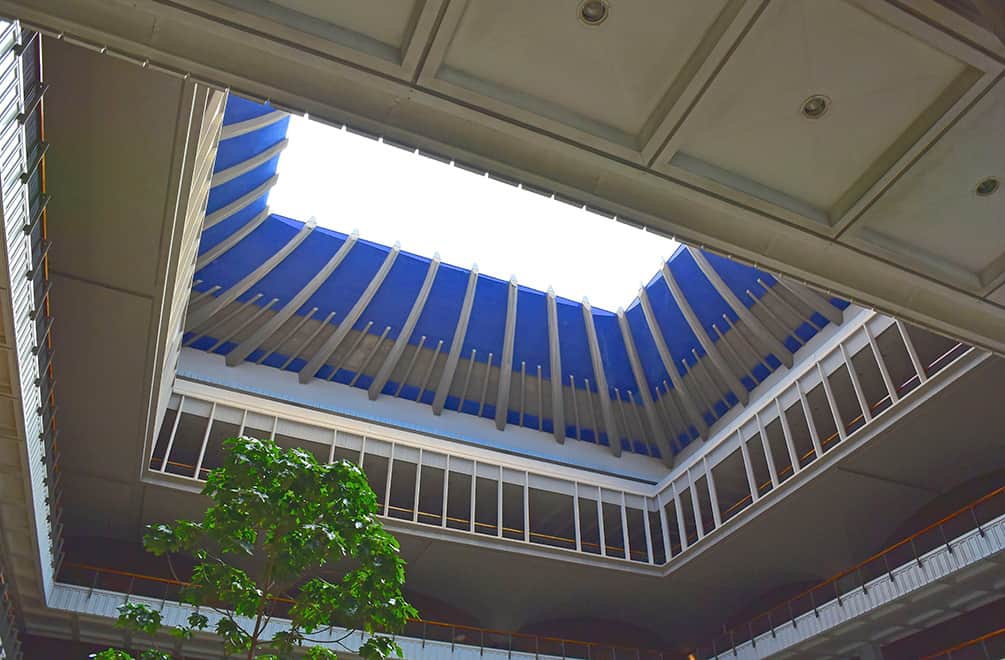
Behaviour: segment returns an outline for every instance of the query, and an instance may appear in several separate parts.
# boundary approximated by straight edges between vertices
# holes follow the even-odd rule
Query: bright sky
[[[268,198],[272,212],[303,221],[315,216],[319,225],[347,234],[357,228],[361,238],[388,245],[400,242],[402,250],[429,257],[438,251],[444,262],[467,268],[476,263],[482,273],[506,280],[515,275],[520,284],[544,291],[551,285],[558,295],[575,300],[588,297],[592,305],[612,311],[633,301],[640,283],[648,281],[677,246],[675,242],[571,206],[442,163],[299,117],[292,117],[288,133],[289,144],[279,160],[279,179]]]

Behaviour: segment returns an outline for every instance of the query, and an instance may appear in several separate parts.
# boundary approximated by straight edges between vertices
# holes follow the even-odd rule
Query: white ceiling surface
[[[758,598],[784,585],[823,579],[895,540],[890,536],[930,501],[981,475],[1005,468],[1005,453],[1000,435],[987,430],[1005,428],[1005,409],[989,407],[996,391],[1005,386],[1005,362],[990,359],[901,420],[882,436],[763,509],[759,515],[702,546],[665,579],[499,550],[486,545],[470,545],[408,533],[409,524],[390,524],[402,542],[402,554],[408,562],[408,587],[471,613],[485,626],[516,630],[529,623],[585,617],[627,622],[652,630],[669,643],[698,642],[730,617],[761,602]],[[135,540],[141,533],[137,518],[149,523],[199,514],[203,505],[196,495],[155,484],[141,484],[143,495],[126,501],[115,497],[111,487],[97,487],[87,498],[103,508],[106,535]],[[95,534],[88,522],[67,518],[68,529],[74,534]]]
[[[0,0],[0,9],[91,44],[215,81],[330,121],[343,122],[612,211],[663,232],[713,247],[998,352],[1005,352],[1005,223],[1000,222],[1005,193],[977,199],[973,189],[984,176],[1005,177],[1005,138],[999,102],[1005,47],[993,33],[934,0],[755,0],[615,2],[601,26],[587,26],[578,19],[578,2],[442,0],[380,2],[309,0],[78,0]],[[821,119],[805,119],[799,111],[804,100],[815,93],[831,97],[831,108]]]
[[[53,242],[50,257],[53,292],[56,390],[65,513],[99,530],[108,530],[107,508],[116,510],[140,493],[137,483],[155,380],[160,376],[154,362],[158,354],[160,307],[169,268],[166,256],[177,237],[172,189],[177,159],[183,156],[175,147],[185,112],[183,84],[179,79],[149,73],[127,63],[50,40],[44,41],[45,79],[51,85],[45,104],[46,139],[53,145],[46,159],[47,175],[53,197],[48,208],[48,230]],[[130,103],[114,102],[127,92],[132,95]]]

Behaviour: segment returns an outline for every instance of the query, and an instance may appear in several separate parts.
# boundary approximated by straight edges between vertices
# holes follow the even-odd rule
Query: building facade
[[[246,434],[311,451],[320,461],[349,460],[362,466],[408,562],[408,595],[421,614],[398,638],[406,658],[927,657],[999,657],[1005,650],[1005,372],[997,302],[1002,234],[985,218],[1001,217],[1003,195],[983,175],[965,200],[941,187],[931,199],[910,188],[947,161],[994,174],[1002,169],[1001,42],[993,41],[994,9],[951,10],[939,3],[818,3],[803,16],[824,50],[829,36],[883,36],[889,76],[901,75],[909,102],[884,100],[884,117],[842,116],[841,76],[866,75],[855,57],[830,58],[827,131],[875,131],[892,141],[843,188],[856,163],[823,164],[819,181],[800,178],[786,150],[800,134],[779,128],[780,153],[742,181],[724,166],[746,167],[695,128],[718,92],[698,96],[678,138],[663,121],[631,131],[625,105],[555,127],[559,103],[576,101],[577,79],[549,105],[516,93],[504,105],[529,124],[615,161],[633,161],[623,140],[662,135],[668,171],[706,193],[787,209],[787,220],[827,207],[865,261],[840,262],[857,272],[820,287],[835,252],[803,242],[822,267],[807,270],[771,232],[760,246],[766,260],[718,241],[687,240],[619,309],[607,310],[365,238],[341,232],[271,212],[269,202],[294,108],[319,109],[322,118],[377,141],[632,224],[622,194],[645,192],[598,179],[589,197],[567,193],[569,170],[544,187],[538,170],[487,167],[479,149],[495,148],[471,119],[470,144],[457,146],[407,108],[418,98],[401,91],[404,135],[375,129],[397,122],[379,99],[353,98],[368,114],[336,118],[324,113],[323,89],[298,89],[313,60],[291,58],[283,48],[308,48],[351,65],[346,43],[379,60],[386,35],[371,9],[330,9],[337,27],[318,33],[314,4],[224,2],[137,3],[112,17],[88,3],[12,3],[0,30],[0,199],[4,240],[0,350],[4,356],[0,570],[2,652],[13,658],[81,657],[109,645],[142,650],[155,640],[126,635],[113,624],[119,604],[132,599],[158,607],[168,623],[188,616],[174,577],[139,544],[144,524],[200,515],[203,479],[220,463],[223,440]],[[406,32],[425,35],[440,72],[415,84],[480,107],[474,89],[496,99],[507,70],[476,58],[465,25],[484,19],[486,47],[509,53],[493,29],[506,21],[478,3],[442,2],[418,9]],[[743,24],[785,40],[799,2],[734,3],[688,17],[712,22],[691,57],[686,98]],[[200,30],[211,24],[285,42],[251,75],[230,53],[205,52]],[[961,270],[935,277],[915,257],[938,237],[984,274],[976,286],[945,294]],[[888,246],[884,263],[863,245],[905,212],[919,217],[909,257]],[[626,3],[585,2],[575,29],[594,30],[618,18]],[[171,640],[178,657],[223,657],[217,639]],[[928,289],[885,270],[903,257],[931,282]],[[258,92],[284,70],[292,80],[275,98]],[[820,153],[847,157],[829,133],[817,136]],[[372,63],[357,75],[397,77],[397,68]],[[474,83],[477,66],[500,77],[492,90]],[[816,105],[796,106],[795,120],[814,127]],[[907,53],[927,64],[926,82],[913,79]],[[422,68],[409,44],[398,65]],[[192,61],[178,57],[188,23]],[[964,129],[990,125],[980,146]]]

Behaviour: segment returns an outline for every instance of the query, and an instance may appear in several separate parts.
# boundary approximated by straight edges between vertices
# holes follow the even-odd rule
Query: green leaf
[[[172,660],[171,654],[153,649],[147,649],[139,655],[140,660]]]
[[[274,598],[292,596],[294,603],[287,613],[292,625],[266,643],[278,658],[287,658],[304,643],[303,636],[331,626],[394,634],[417,612],[402,596],[406,568],[396,539],[385,531],[377,515],[377,498],[360,467],[348,461],[320,464],[312,453],[299,448],[283,449],[273,441],[242,437],[225,440],[223,464],[209,472],[203,493],[211,501],[201,520],[149,525],[143,542],[152,554],[184,553],[195,560],[188,586],[181,590],[180,600],[197,607],[210,606],[226,614],[214,626],[228,653],[262,648],[263,642],[239,627],[233,617],[240,615],[259,621],[275,612]],[[120,617],[123,626],[154,633],[161,625],[159,614],[132,604]],[[400,651],[390,638],[378,635],[367,640],[361,651],[368,658],[382,659]],[[197,613],[190,615],[186,624],[171,631],[184,639],[210,626],[207,618]],[[336,657],[329,649],[310,650],[307,657],[328,659]],[[304,579],[304,575],[330,574],[331,567],[344,567],[337,577]]]
[[[126,602],[118,607],[119,615],[116,625],[120,627],[153,635],[161,628],[161,614],[144,603]]]
[[[97,653],[91,653],[88,657],[95,660],[134,660],[134,657],[124,651],[116,649],[107,649]]]
[[[224,617],[219,620],[216,627],[216,633],[223,639],[225,650],[229,653],[244,651],[250,648],[252,641],[252,637],[230,617]]]
[[[375,636],[368,639],[359,649],[358,654],[365,660],[383,660],[388,657],[394,655],[401,656],[402,652],[400,648],[391,638],[383,636]]]

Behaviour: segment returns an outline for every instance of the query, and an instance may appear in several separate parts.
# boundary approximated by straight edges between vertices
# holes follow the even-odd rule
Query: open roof
[[[769,274],[699,250],[680,247],[621,310],[612,312],[399,249],[271,213],[267,203],[279,156],[287,138],[288,116],[233,96],[228,106],[203,235],[185,344],[226,357],[230,367],[249,361],[299,373],[299,382],[326,381],[367,390],[371,400],[389,396],[429,405],[436,414],[449,409],[493,420],[499,430],[514,425],[550,434],[561,443],[568,437],[608,446],[615,455],[627,451],[669,459],[735,405],[745,403],[750,390],[783,364],[790,364],[798,349],[829,322],[839,322],[844,302],[826,299],[798,285],[779,282]]]

